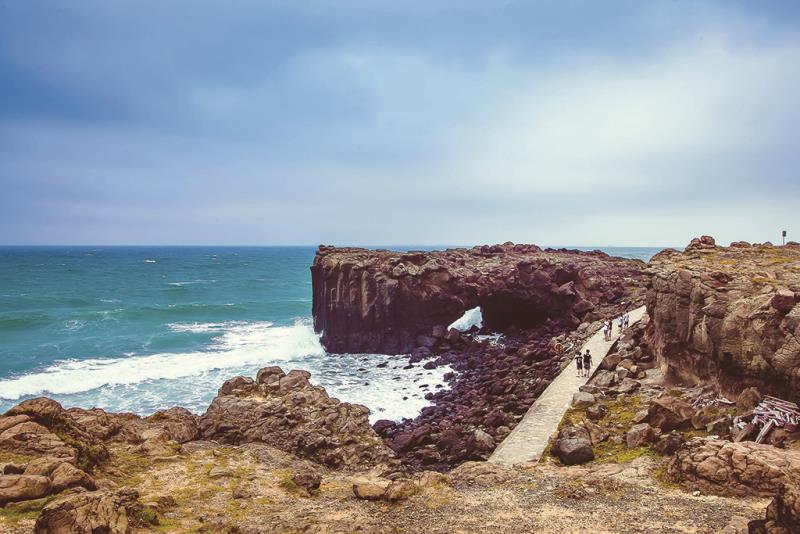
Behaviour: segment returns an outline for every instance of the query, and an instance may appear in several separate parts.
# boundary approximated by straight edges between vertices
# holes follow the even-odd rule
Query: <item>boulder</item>
[[[476,429],[470,436],[467,441],[467,453],[474,459],[487,459],[496,446],[494,438],[492,436],[480,429]]]
[[[606,440],[609,436],[608,432],[598,425],[587,419],[583,421],[583,425],[589,433],[592,445],[596,445]]]
[[[666,395],[660,398],[654,399],[650,402],[648,409],[648,421],[650,425],[664,432],[668,432],[672,430],[686,427],[690,424],[694,411],[691,405],[675,397]]]
[[[594,455],[590,433],[585,427],[568,425],[563,428],[559,433],[557,438],[553,444],[552,452],[564,465],[571,465],[583,463],[590,461],[594,459]]]
[[[593,405],[595,402],[595,398],[592,394],[584,392],[579,391],[573,395],[572,404],[577,407],[587,407]]]
[[[614,391],[621,394],[630,394],[636,391],[641,387],[641,383],[634,379],[630,378],[623,378],[621,382],[614,387]]]
[[[685,442],[685,438],[678,432],[674,431],[670,433],[659,437],[653,447],[655,451],[663,455],[673,455]]]
[[[292,481],[299,487],[303,488],[310,494],[316,493],[319,489],[323,477],[315,470],[311,469],[301,469],[293,472],[291,476]]]
[[[384,496],[390,484],[390,481],[379,479],[375,479],[353,483],[352,490],[356,498],[364,500],[373,500],[371,501],[381,500]]]
[[[778,492],[782,484],[789,478],[800,477],[800,452],[778,449],[771,446],[747,442],[735,443],[719,440],[694,438],[688,442],[676,452],[668,467],[668,474],[674,479],[690,487],[700,489],[706,492],[727,495],[753,495],[771,496]]]
[[[604,404],[600,403],[594,405],[587,408],[586,413],[587,417],[593,421],[597,421],[601,419],[605,416],[608,411],[608,407]]]
[[[96,491],[92,492],[80,491],[62,496],[45,506],[35,524],[35,534],[128,534],[130,530],[129,516],[142,507],[138,502],[138,493],[134,490],[128,489],[115,492],[107,491]]]
[[[51,486],[50,479],[45,476],[37,475],[2,475],[0,478],[0,507],[10,502],[15,502],[36,499],[46,496],[51,493]]]
[[[328,396],[324,388],[312,385],[309,381],[310,374],[304,371],[292,371],[285,375],[277,367],[262,369],[253,385],[239,387],[233,394],[217,396],[199,420],[199,428],[203,438],[229,444],[263,443],[334,468],[366,468],[387,463],[394,455],[369,424],[369,410],[363,406],[341,402]]]
[[[617,383],[617,378],[615,373],[611,371],[606,371],[602,370],[597,372],[591,382],[591,384],[601,388],[609,388]]]
[[[625,436],[626,444],[628,448],[633,448],[650,443],[654,440],[655,435],[652,427],[647,423],[641,423],[635,425],[629,429]]]

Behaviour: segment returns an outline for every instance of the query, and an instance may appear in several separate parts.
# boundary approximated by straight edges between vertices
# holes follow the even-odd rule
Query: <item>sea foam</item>
[[[259,367],[278,365],[285,369],[306,369],[312,373],[312,382],[324,386],[330,395],[342,400],[367,405],[371,410],[370,420],[414,417],[430,402],[424,399],[425,393],[445,388],[444,374],[452,370],[448,365],[427,371],[419,364],[407,370],[409,357],[368,354],[327,355],[322,347],[309,318],[288,326],[277,326],[270,322],[246,322],[172,323],[166,326],[173,332],[187,335],[209,333],[215,335],[205,350],[184,353],[132,354],[122,358],[106,358],[62,360],[38,371],[0,381],[0,407],[9,407],[11,402],[39,395],[48,395],[68,406],[95,406],[114,411],[130,411],[143,415],[178,404],[198,413],[203,412],[225,380],[238,375],[254,376]],[[386,361],[389,365],[377,367]]]

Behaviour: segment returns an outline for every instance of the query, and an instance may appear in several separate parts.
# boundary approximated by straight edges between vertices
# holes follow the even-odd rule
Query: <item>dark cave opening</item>
[[[514,329],[527,329],[541,325],[550,318],[555,318],[561,312],[541,302],[520,298],[514,295],[493,295],[481,301],[480,304],[484,327],[492,331],[504,332]]]

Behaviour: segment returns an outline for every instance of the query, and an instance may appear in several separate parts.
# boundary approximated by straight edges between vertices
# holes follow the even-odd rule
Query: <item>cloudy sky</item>
[[[0,0],[0,244],[469,244],[507,241],[573,245],[681,245],[702,232],[720,240],[778,241],[781,228],[800,238],[800,2],[721,2],[406,0],[205,1],[201,0]]]

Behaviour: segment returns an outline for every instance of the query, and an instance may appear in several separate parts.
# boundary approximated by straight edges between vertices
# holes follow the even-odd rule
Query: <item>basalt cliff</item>
[[[490,331],[505,332],[533,328],[550,321],[570,328],[605,317],[639,297],[636,288],[641,286],[643,263],[609,256],[601,252],[582,252],[563,250],[543,250],[535,245],[508,244],[430,252],[400,252],[320,246],[312,266],[314,328],[322,334],[322,343],[329,352],[374,353],[392,354],[409,353],[419,347],[432,348],[447,332],[447,327],[467,310],[480,306],[485,326]]]
[[[651,319],[646,337],[666,375],[690,382],[715,385],[723,394],[735,395],[748,386],[754,386],[765,393],[800,402],[800,265],[800,244],[793,243],[783,246],[737,242],[728,247],[717,246],[711,237],[696,238],[683,252],[665,250],[652,259],[646,271],[648,276],[647,309]]]

